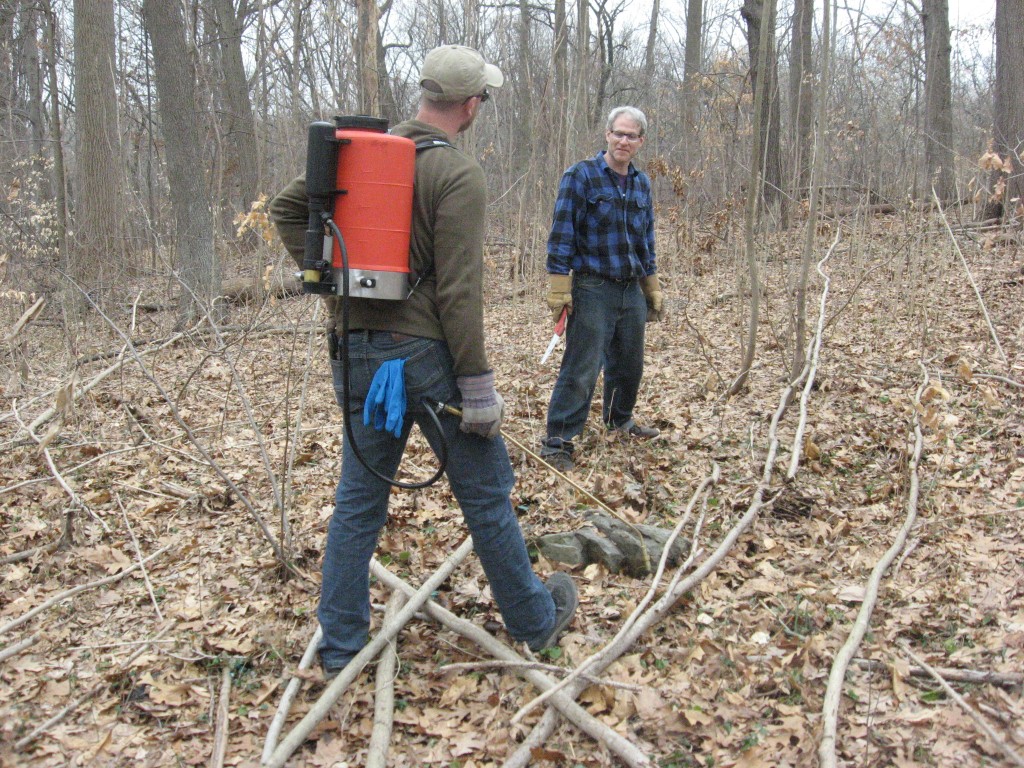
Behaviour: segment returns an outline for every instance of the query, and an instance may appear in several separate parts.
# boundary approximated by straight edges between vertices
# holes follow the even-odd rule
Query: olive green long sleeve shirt
[[[486,190],[483,170],[476,161],[455,148],[442,146],[417,152],[410,250],[411,266],[415,274],[426,275],[409,298],[402,300],[350,298],[350,330],[383,330],[446,341],[452,353],[456,376],[475,375],[490,371],[484,346],[483,319],[483,249],[486,207]],[[301,268],[309,210],[304,177],[296,178],[270,202],[270,215],[288,252]],[[411,119],[395,126],[391,133],[419,142],[431,139],[448,140],[439,128]],[[342,333],[340,300],[330,296],[327,303],[334,319],[335,333]]]

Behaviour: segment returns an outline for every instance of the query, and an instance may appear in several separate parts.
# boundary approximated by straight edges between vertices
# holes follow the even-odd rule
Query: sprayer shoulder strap
[[[450,143],[440,139],[426,139],[415,144],[417,156],[420,151],[436,147],[455,147]],[[422,273],[417,274],[415,282],[410,291],[410,295],[421,282],[432,275],[434,270],[434,264],[433,260]]]

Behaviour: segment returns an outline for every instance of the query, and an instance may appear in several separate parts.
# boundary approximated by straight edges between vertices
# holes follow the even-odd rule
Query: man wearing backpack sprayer
[[[485,353],[483,327],[483,247],[486,199],[484,173],[476,161],[448,144],[472,124],[490,92],[504,83],[502,73],[473,49],[451,45],[433,49],[425,58],[420,77],[421,97],[416,118],[396,125],[391,132],[420,144],[432,140],[440,144],[419,154],[416,161],[410,255],[411,269],[421,278],[407,300],[349,299],[350,410],[347,414],[361,455],[382,475],[395,476],[413,423],[417,423],[436,452],[441,438],[424,402],[461,404],[462,418],[443,413],[439,419],[448,447],[447,474],[509,634],[535,651],[553,645],[570,622],[577,608],[577,591],[568,573],[556,572],[543,584],[533,572],[522,534],[509,498],[514,479],[506,447],[499,433],[504,409]],[[334,514],[329,524],[318,618],[324,635],[319,654],[326,677],[334,677],[366,643],[369,627],[369,562],[386,519],[390,486],[357,461],[346,433]],[[377,369],[404,359],[405,414],[394,435],[363,423],[361,414]],[[269,211],[290,254],[302,266],[308,209],[304,178],[298,178],[272,200]],[[337,401],[343,405],[342,363],[334,343],[331,364]],[[330,298],[337,333],[341,333],[341,299]]]

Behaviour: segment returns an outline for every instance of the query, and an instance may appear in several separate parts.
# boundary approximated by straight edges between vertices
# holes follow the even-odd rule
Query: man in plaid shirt
[[[609,114],[605,134],[607,149],[570,167],[562,176],[547,247],[547,270],[551,278],[547,301],[556,321],[564,311],[568,313],[565,350],[547,415],[547,436],[540,454],[562,472],[573,469],[573,439],[583,431],[599,373],[604,368],[603,421],[607,428],[642,440],[658,436],[658,429],[639,425],[632,416],[643,371],[645,321],[661,320],[664,301],[656,272],[653,211],[650,180],[631,163],[643,145],[648,123],[644,113],[633,107],[617,107]]]

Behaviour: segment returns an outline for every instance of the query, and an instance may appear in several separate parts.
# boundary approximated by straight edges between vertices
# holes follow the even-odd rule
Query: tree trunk
[[[143,0],[143,16],[146,30],[152,39],[153,62],[166,154],[171,203],[174,212],[177,253],[176,265],[181,287],[181,299],[179,303],[178,327],[187,327],[210,308],[220,289],[220,270],[214,247],[212,210],[206,177],[202,170],[207,167],[202,152],[204,132],[201,128],[196,88],[197,79],[192,52],[187,43],[185,21],[179,3],[165,0]]]
[[[376,0],[356,0],[357,18],[357,30],[356,51],[359,113],[379,117],[383,116],[380,86],[380,73],[378,69],[378,40],[380,16]]]
[[[684,167],[691,167],[694,162],[698,140],[699,109],[700,79],[703,56],[703,22],[704,0],[688,0],[686,8],[686,22],[684,64],[684,78],[682,114],[682,122],[684,154]]]
[[[654,82],[655,74],[655,54],[658,26],[658,21],[661,10],[661,5],[660,0],[653,0],[652,10],[646,46],[643,70],[644,74],[643,87],[645,90],[649,89]]]
[[[59,84],[57,69],[57,17],[53,10],[50,0],[43,0],[44,11],[47,15],[45,52],[47,57],[47,73],[49,81],[50,115],[50,134],[53,157],[53,186],[56,211],[56,230],[61,266],[65,271],[69,270],[67,232],[67,200],[66,196],[67,184],[64,159],[62,124]]]
[[[757,217],[765,209],[778,215],[781,225],[785,227],[786,209],[782,192],[779,100],[775,40],[776,0],[744,0],[740,15],[746,21],[751,81],[755,96],[755,102],[760,104],[760,114],[756,120],[760,127],[760,135],[755,138],[760,150],[758,164],[760,169],[761,185],[759,192],[759,203],[755,211]],[[757,98],[757,89],[764,87],[762,99]],[[759,69],[762,65],[764,69],[763,77]]]
[[[1024,200],[1024,82],[1024,0],[996,0],[995,28],[996,32],[996,74],[994,108],[994,150],[1013,168],[1008,175],[996,170],[993,182],[997,195],[986,207],[985,218],[996,218],[1004,214],[1008,216],[1014,213],[1013,206],[1021,207]]]
[[[807,193],[810,169],[811,137],[814,103],[814,89],[812,40],[814,0],[795,0],[791,42],[791,57],[789,73],[790,99],[790,119],[793,166],[792,177],[799,192],[792,197],[800,199]]]
[[[572,112],[573,118],[570,122],[575,138],[569,154],[576,155],[578,140],[581,134],[588,143],[591,139],[590,108],[590,86],[589,82],[590,66],[590,8],[588,0],[577,0],[577,16],[575,70],[573,79],[574,89],[575,108]]]
[[[123,212],[125,208],[117,100],[114,82],[116,67],[114,13],[114,0],[74,0],[75,93],[77,134],[78,138],[75,199],[76,217],[74,246],[70,255],[71,276],[90,291],[102,291],[125,262]]]
[[[554,32],[553,51],[554,91],[554,106],[552,114],[555,135],[552,144],[553,150],[550,170],[554,178],[558,178],[567,165],[567,121],[570,94],[568,74],[568,33],[566,0],[554,0]]]
[[[953,129],[950,65],[950,38],[948,0],[923,0],[922,7],[925,47],[925,160],[927,183],[926,195],[930,200],[932,188],[939,201],[944,203],[954,198]]]
[[[230,196],[229,205],[237,212],[246,212],[256,197],[259,184],[257,162],[258,148],[256,142],[255,124],[247,77],[244,68],[241,45],[242,24],[235,11],[233,0],[214,0],[214,8],[219,30],[218,42],[220,50],[226,109],[222,126],[226,137],[228,157],[225,165],[228,170],[226,187]]]

